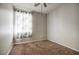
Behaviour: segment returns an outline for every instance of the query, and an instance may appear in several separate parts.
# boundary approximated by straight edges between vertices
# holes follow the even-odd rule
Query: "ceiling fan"
[[[35,3],[34,6],[36,7],[42,4],[40,3]],[[43,7],[47,7],[47,4],[45,3],[41,3],[45,6]]]

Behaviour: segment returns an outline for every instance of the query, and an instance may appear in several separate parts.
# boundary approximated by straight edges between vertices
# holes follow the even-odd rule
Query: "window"
[[[28,12],[16,11],[15,12],[15,33],[17,38],[27,38],[32,37],[32,14]]]

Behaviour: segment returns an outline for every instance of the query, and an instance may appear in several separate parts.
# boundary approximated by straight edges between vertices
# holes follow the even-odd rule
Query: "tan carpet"
[[[14,46],[11,52],[10,51],[10,55],[79,55],[79,52],[77,52],[75,51],[60,45],[53,42],[51,42],[47,40],[42,40],[44,41],[30,42],[32,43],[20,44],[14,45]]]

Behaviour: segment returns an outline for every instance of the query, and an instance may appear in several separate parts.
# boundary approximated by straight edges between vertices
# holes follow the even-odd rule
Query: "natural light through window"
[[[15,11],[15,33],[18,39],[19,38],[25,38],[33,36],[32,35],[32,14],[28,12]]]

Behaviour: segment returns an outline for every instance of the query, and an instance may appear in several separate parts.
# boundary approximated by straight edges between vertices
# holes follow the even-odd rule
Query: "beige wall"
[[[47,21],[46,14],[42,14],[42,20],[41,18],[41,14],[39,13],[34,12],[33,15],[33,38],[32,36],[33,40],[42,40],[47,38],[47,27],[46,24],[47,26]]]
[[[79,51],[79,43],[78,45],[79,41],[79,5],[77,4],[64,4],[59,8],[58,8],[55,10],[49,13],[47,17],[48,18],[47,21],[47,25],[48,23],[47,28],[47,33],[48,35],[47,34],[48,40],[55,42],[64,46],[68,47],[77,51]]]
[[[0,54],[7,54],[11,46],[13,37],[13,13],[12,6],[11,6],[8,4],[0,4]]]

